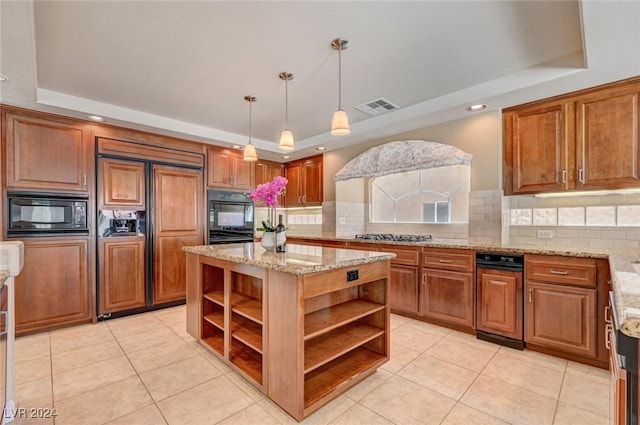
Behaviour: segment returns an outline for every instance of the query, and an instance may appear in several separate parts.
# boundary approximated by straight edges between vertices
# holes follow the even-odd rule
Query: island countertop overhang
[[[215,245],[186,246],[181,249],[186,252],[239,264],[244,264],[271,270],[275,270],[296,275],[302,275],[384,261],[391,260],[397,256],[393,253],[313,246],[292,244],[287,244],[287,250],[284,254],[266,250],[258,243],[242,243]]]

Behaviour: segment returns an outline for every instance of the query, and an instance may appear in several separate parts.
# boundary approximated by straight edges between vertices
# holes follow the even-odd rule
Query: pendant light
[[[294,137],[292,131],[288,127],[288,81],[293,80],[293,74],[286,72],[282,72],[278,75],[280,79],[284,80],[285,84],[285,129],[282,131],[279,143],[279,149],[286,151],[290,151],[295,149],[294,142]]]
[[[249,139],[248,143],[244,148],[243,159],[246,161],[257,161],[257,155],[255,147],[251,141],[251,125],[252,111],[251,107],[252,103],[258,99],[252,96],[248,95],[243,98],[249,102]]]
[[[336,136],[349,135],[350,131],[348,119],[346,112],[342,109],[341,100],[341,51],[347,48],[349,42],[340,38],[336,38],[331,43],[331,47],[336,50],[338,50],[339,56],[339,65],[338,88],[338,108],[334,113],[332,121],[331,134]]]

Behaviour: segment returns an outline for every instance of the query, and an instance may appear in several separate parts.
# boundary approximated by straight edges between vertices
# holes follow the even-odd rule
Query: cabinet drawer
[[[350,267],[346,267],[327,272],[316,273],[305,275],[303,280],[304,284],[303,295],[305,299],[331,292],[336,291],[376,280],[388,278],[390,269],[390,263],[386,261],[379,262]],[[357,279],[348,281],[347,275],[357,270]]]
[[[596,261],[591,259],[565,257],[525,256],[525,272],[527,280],[533,280],[541,282],[555,283],[580,286],[596,287]]]
[[[391,246],[381,245],[379,251],[392,253],[396,254],[396,258],[391,260],[391,264],[397,264],[417,266],[419,265],[420,253],[419,248],[400,248],[395,246]]]
[[[422,267],[425,268],[449,270],[470,272],[473,271],[474,265],[474,252],[463,250],[438,250],[424,249],[423,247],[422,258]]]

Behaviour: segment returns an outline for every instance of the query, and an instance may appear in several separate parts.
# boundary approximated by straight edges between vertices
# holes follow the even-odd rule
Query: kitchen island
[[[258,243],[235,244],[186,247],[187,307],[187,331],[207,348],[246,378],[293,417],[299,421],[370,375],[389,358],[390,335],[388,298],[390,261],[396,255],[388,253],[287,244],[287,253],[266,252]]]

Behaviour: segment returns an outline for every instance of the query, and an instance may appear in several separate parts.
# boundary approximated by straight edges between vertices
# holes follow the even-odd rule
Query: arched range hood
[[[358,178],[374,177],[407,171],[454,165],[470,165],[472,155],[453,146],[436,142],[421,140],[408,140],[404,141],[393,141],[369,149],[347,163],[334,177],[334,182]]]

